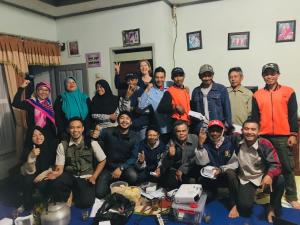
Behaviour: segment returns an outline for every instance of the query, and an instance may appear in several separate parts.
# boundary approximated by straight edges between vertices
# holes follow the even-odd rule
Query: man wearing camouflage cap
[[[297,102],[295,93],[293,89],[289,87],[278,84],[278,79],[280,74],[279,67],[276,63],[268,63],[262,67],[262,75],[266,85],[264,88],[260,89],[253,95],[252,108],[252,118],[260,122],[260,136],[264,137],[271,141],[277,151],[279,159],[282,165],[282,171],[285,181],[285,191],[286,198],[293,208],[300,209],[300,205],[297,198],[297,191],[295,182],[294,169],[293,147],[295,147],[297,143],[298,126],[297,123]]]
[[[215,83],[213,80],[214,72],[212,66],[207,64],[203,64],[200,68],[198,75],[202,82],[200,85],[193,90],[191,100],[191,110],[199,112],[203,115],[209,120],[219,120],[223,122],[227,126],[231,125],[231,112],[229,96],[226,87],[221,84]],[[195,133],[198,133],[202,125],[201,121],[193,121],[193,129]]]

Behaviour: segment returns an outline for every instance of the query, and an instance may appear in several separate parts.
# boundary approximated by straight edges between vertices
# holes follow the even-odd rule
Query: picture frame
[[[87,68],[101,67],[101,57],[100,52],[94,52],[92,53],[86,53],[85,56],[86,60],[86,64]]]
[[[196,31],[187,33],[186,32],[187,49],[189,51],[193,50],[202,49],[202,35],[201,31]]]
[[[67,44],[68,50],[68,54],[71,58],[72,57],[80,56],[79,47],[78,41],[76,40],[72,41],[68,41]]]
[[[248,32],[236,32],[228,33],[228,50],[242,50],[249,49],[250,39],[250,32],[246,31]]]
[[[132,46],[140,45],[140,30],[138,27],[137,29],[125,30],[122,31],[123,46],[125,47]]]
[[[295,41],[296,33],[296,20],[289,20],[285,21],[278,21],[276,24],[276,42],[293,42]]]

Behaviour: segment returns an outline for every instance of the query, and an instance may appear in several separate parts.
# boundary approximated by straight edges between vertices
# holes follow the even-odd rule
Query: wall
[[[20,9],[0,3],[0,32],[12,34],[21,35],[29,37],[44,39],[54,41],[56,41],[56,24],[55,20],[24,10]]]
[[[180,65],[186,70],[187,78],[187,84],[192,89],[199,84],[198,73],[200,65],[207,63],[212,65],[215,70],[215,81],[228,85],[227,74],[229,68],[235,66],[241,66],[244,71],[245,76],[244,85],[257,85],[261,88],[264,84],[261,75],[261,69],[264,64],[270,62],[276,62],[280,65],[281,73],[280,82],[291,86],[295,89],[299,100],[300,92],[300,87],[299,82],[300,72],[297,66],[300,58],[300,41],[296,34],[296,38],[296,42],[279,43],[275,43],[276,21],[289,20],[297,20],[296,28],[296,32],[300,31],[299,27],[300,17],[300,2],[297,0],[226,0],[194,5],[177,8],[178,26],[178,43],[176,47],[176,64]],[[250,50],[227,51],[227,34],[231,32],[241,32],[243,31],[250,31]],[[203,49],[192,51],[186,51],[186,33],[198,30],[202,30]]]
[[[155,49],[154,52],[155,66],[163,65],[169,72],[172,66],[172,52],[171,54],[173,32],[172,27],[171,11],[169,6],[163,2],[154,2],[156,3],[145,4],[132,7],[118,9],[61,19],[57,20],[57,30],[58,40],[63,42],[73,40],[78,40],[80,53],[80,57],[69,57],[67,51],[62,52],[62,60],[63,64],[72,64],[85,62],[85,53],[94,52],[101,52],[102,66],[97,68],[88,69],[89,83],[90,90],[89,94],[92,96],[94,92],[94,84],[98,75],[112,83],[112,79],[114,72],[110,62],[110,54],[109,49],[117,47],[122,48],[122,30],[140,28],[140,39],[142,45],[149,44],[153,44]]]

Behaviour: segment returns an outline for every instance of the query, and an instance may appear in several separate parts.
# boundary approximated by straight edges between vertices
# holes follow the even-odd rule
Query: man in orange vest
[[[185,74],[183,69],[179,67],[175,67],[172,71],[171,73],[171,77],[174,82],[173,86],[172,86],[165,92],[159,105],[157,109],[157,112],[161,113],[170,114],[172,119],[175,121],[179,120],[183,120],[189,124],[190,122],[189,116],[190,106],[190,97],[188,89],[183,85],[184,80],[185,78]]]
[[[285,181],[285,191],[286,198],[293,208],[300,209],[300,205],[297,198],[297,191],[295,182],[293,148],[297,143],[298,126],[297,121],[297,102],[295,93],[293,89],[289,87],[278,84],[278,79],[280,74],[278,65],[275,63],[268,63],[262,67],[262,75],[266,84],[264,88],[260,89],[253,94],[252,109],[252,118],[260,123],[260,135],[272,142],[273,145],[277,151],[279,159],[282,165],[282,171]]]

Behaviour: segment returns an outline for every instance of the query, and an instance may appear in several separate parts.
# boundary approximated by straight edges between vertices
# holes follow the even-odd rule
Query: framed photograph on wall
[[[296,29],[296,20],[291,20],[287,21],[278,21],[276,27],[276,42],[293,42],[295,41]]]
[[[201,31],[193,31],[195,32],[190,32],[186,34],[187,44],[187,50],[189,51],[193,50],[202,49],[202,38]]]
[[[127,30],[122,31],[123,46],[125,47],[130,46],[140,45],[140,31],[137,27],[137,29]]]
[[[250,32],[235,32],[233,33],[228,33],[228,50],[238,50],[249,49],[250,37]]]
[[[68,49],[68,52],[69,56],[77,56],[81,55],[79,53],[79,46],[78,41],[68,41],[67,45]]]

